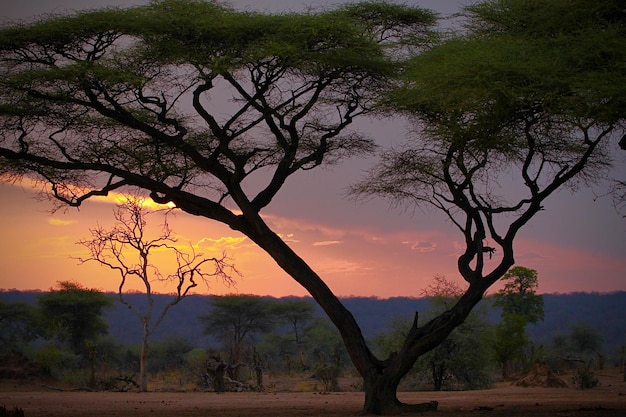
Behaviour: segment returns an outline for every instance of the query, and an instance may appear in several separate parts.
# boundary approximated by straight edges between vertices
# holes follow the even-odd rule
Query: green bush
[[[60,358],[61,354],[59,349],[55,346],[51,344],[43,346],[34,353],[33,358],[34,362],[38,364],[41,368],[42,372],[48,375],[52,375],[52,371],[57,367],[60,362]]]

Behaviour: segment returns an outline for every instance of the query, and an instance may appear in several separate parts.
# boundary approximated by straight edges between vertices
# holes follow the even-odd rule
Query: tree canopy
[[[38,300],[43,328],[46,329],[46,337],[55,337],[62,343],[66,343],[72,351],[78,354],[86,354],[87,342],[92,342],[101,335],[107,334],[108,327],[102,316],[104,309],[112,305],[112,299],[96,289],[88,289],[75,282],[69,281],[58,282],[58,288],[40,296]]]
[[[510,270],[502,277],[502,281],[506,281],[504,287],[495,294],[495,305],[502,307],[502,316],[513,314],[523,317],[527,323],[536,323],[543,320],[544,316],[544,304],[542,295],[536,294],[538,286],[538,278],[537,271],[532,269],[520,266],[516,266]]]
[[[468,31],[410,59],[401,85],[388,96],[387,105],[414,119],[418,134],[403,147],[386,151],[379,164],[354,190],[357,194],[382,195],[397,203],[433,206],[447,215],[465,237],[467,251],[459,259],[459,269],[466,281],[482,280],[487,287],[501,277],[514,263],[513,240],[521,228],[542,209],[544,201],[559,188],[581,186],[604,178],[617,142],[624,134],[626,40],[622,8],[614,1],[588,2],[507,0],[485,2],[466,8]],[[503,259],[496,268],[485,269],[484,253],[494,254],[496,249]]]

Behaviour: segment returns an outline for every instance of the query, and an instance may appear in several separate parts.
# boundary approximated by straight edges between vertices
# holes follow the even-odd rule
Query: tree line
[[[305,379],[315,377],[325,390],[339,390],[338,377],[355,373],[339,334],[328,320],[317,315],[312,304],[305,300],[279,300],[249,295],[229,295],[208,298],[207,313],[199,313],[195,319],[201,323],[205,333],[212,335],[217,342],[212,346],[195,346],[183,337],[170,336],[152,345],[145,368],[153,376],[160,372],[177,372],[197,387],[219,391],[230,389],[264,389],[264,375],[295,375]],[[543,297],[536,294],[537,271],[515,266],[505,277],[506,285],[495,297],[495,303],[501,305],[501,319],[496,325],[487,320],[485,308],[477,310],[441,344],[418,361],[404,384],[403,389],[471,389],[487,387],[495,381],[521,375],[536,360],[546,361],[555,369],[567,370],[571,364],[593,376],[592,370],[617,360],[603,355],[601,335],[593,327],[580,323],[554,336],[549,344],[540,344],[530,338],[525,330],[528,323],[543,320]],[[124,346],[106,337],[107,325],[101,316],[114,301],[113,297],[72,282],[60,282],[57,288],[38,296],[36,305],[0,302],[1,352],[5,359],[19,354],[38,366],[41,373],[94,388],[119,389],[120,384],[140,390],[147,390],[147,378],[141,379],[139,366],[143,348],[136,346]],[[400,345],[414,318],[395,315],[388,324],[387,329],[373,336],[371,343],[380,354],[392,354]],[[425,315],[434,315],[449,307],[462,292],[458,286],[442,277],[437,277],[424,293],[430,305]]]

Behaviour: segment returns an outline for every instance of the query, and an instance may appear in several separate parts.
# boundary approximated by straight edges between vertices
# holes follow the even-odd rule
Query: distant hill
[[[528,331],[530,337],[538,345],[549,343],[555,335],[568,333],[573,324],[580,323],[590,324],[600,332],[604,340],[604,353],[613,356],[618,356],[622,346],[626,344],[626,291],[605,294],[593,293],[544,294],[545,322],[529,326]],[[412,318],[417,310],[422,318],[429,309],[428,299],[420,298],[398,297],[386,299],[380,299],[372,297],[351,297],[342,300],[358,321],[366,338],[371,338],[376,334],[384,331],[391,318],[398,315]],[[211,296],[192,295],[171,309],[152,339],[154,343],[168,336],[178,336],[186,338],[195,346],[205,347],[214,343],[209,336],[203,334],[202,324],[196,318],[209,312]],[[116,300],[113,308],[106,311],[105,318],[109,324],[109,335],[122,344],[140,344],[141,332],[137,318],[123,305]],[[22,302],[35,303],[39,292],[0,292],[0,299],[6,302]],[[482,301],[485,305],[488,320],[495,324],[499,319],[499,311],[491,305],[491,299]],[[144,299],[143,294],[131,294],[127,296],[133,303],[140,304]],[[167,295],[155,296],[157,307],[161,306],[169,300]],[[310,302],[315,306],[317,314],[322,317],[323,313],[311,298],[301,298]],[[116,294],[110,296],[117,300]]]

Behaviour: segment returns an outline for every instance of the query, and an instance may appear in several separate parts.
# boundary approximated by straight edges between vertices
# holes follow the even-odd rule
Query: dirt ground
[[[178,417],[222,416],[226,417],[245,416],[275,416],[286,417],[315,416],[334,417],[359,415],[365,396],[360,392],[321,393],[317,392],[271,392],[257,393],[249,392],[217,394],[212,392],[151,392],[147,393],[117,392],[59,392],[40,386],[35,386],[6,380],[0,382],[0,405],[10,409],[17,406],[23,409],[26,417],[85,417],[89,416]],[[601,382],[599,387],[583,391],[572,388],[524,388],[503,384],[487,390],[455,392],[402,392],[398,394],[399,399],[407,403],[440,402],[438,411],[419,413],[423,417],[480,416],[498,417],[502,416],[577,417],[626,417],[626,386],[618,369],[596,372]]]

